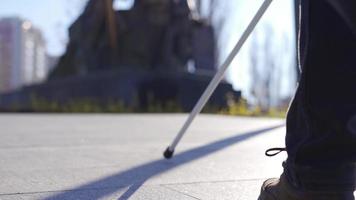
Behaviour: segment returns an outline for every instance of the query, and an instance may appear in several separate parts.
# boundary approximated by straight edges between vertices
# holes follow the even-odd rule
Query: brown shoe
[[[300,191],[291,186],[283,174],[280,179],[274,178],[266,180],[263,184],[261,189],[261,193],[258,200],[355,200],[354,196],[353,196],[352,192],[346,193],[321,192]]]

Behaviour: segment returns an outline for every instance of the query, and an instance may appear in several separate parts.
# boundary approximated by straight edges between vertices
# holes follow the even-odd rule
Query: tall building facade
[[[40,31],[31,24],[31,22],[17,18],[5,18],[0,20],[0,60],[1,58],[0,67],[0,92],[6,92],[18,89],[24,86],[40,82],[46,79],[47,74],[48,74],[45,42]]]

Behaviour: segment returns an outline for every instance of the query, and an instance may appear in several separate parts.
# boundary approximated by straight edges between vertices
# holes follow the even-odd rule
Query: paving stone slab
[[[13,115],[1,114],[0,119],[0,199],[113,199],[211,199],[232,199],[255,200],[262,182],[265,178],[278,176],[282,172],[281,162],[286,158],[285,154],[272,158],[266,158],[263,153],[267,148],[284,145],[284,120],[275,119],[235,117],[216,115],[200,115],[193,124],[177,148],[175,156],[172,160],[165,160],[161,157],[163,151],[171,141],[186,118],[186,114],[91,115],[77,114],[70,115],[64,114],[57,115],[49,114],[17,114]]]

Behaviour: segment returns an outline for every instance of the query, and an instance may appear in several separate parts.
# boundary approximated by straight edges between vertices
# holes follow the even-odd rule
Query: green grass
[[[132,106],[125,105],[122,101],[116,100],[109,100],[105,102],[101,102],[88,98],[73,99],[66,102],[51,101],[32,95],[29,108],[25,108],[27,112],[39,112],[62,113],[181,113],[184,111],[176,101],[171,101],[164,103],[160,103],[152,99],[148,101],[148,105],[146,109],[142,109]],[[201,113],[220,114],[225,115],[240,116],[269,117],[284,118],[286,113],[287,108],[280,109],[272,108],[266,111],[262,111],[259,107],[251,107],[245,99],[241,98],[239,101],[228,99],[228,106],[225,108],[221,108],[207,104]],[[24,110],[17,104],[13,104],[9,110],[13,112],[18,112]]]

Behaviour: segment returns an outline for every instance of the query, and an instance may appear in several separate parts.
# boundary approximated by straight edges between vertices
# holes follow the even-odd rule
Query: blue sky
[[[293,42],[295,37],[294,28],[292,0],[274,0],[270,8],[256,29],[254,34],[248,41],[230,68],[227,77],[233,84],[235,88],[247,91],[253,85],[253,81],[248,75],[251,65],[250,60],[251,42],[257,38],[263,36],[265,27],[269,26],[273,28],[273,36],[271,36],[274,45],[277,50],[282,49],[283,53],[279,53],[275,58],[281,66],[283,72],[281,76],[282,87],[279,96],[287,96],[293,93],[295,82],[292,77],[292,70],[294,66],[294,49]],[[47,44],[48,53],[52,55],[61,55],[65,50],[67,39],[67,30],[69,26],[81,12],[83,4],[86,0],[10,0],[2,2],[0,9],[0,17],[17,16],[30,20],[37,27],[42,30]],[[262,2],[262,0],[219,0],[226,2],[224,9],[229,13],[228,22],[221,40],[223,46],[221,54],[221,60],[227,55]],[[245,95],[250,95],[245,92]]]
[[[241,50],[239,54],[235,59],[228,71],[227,79],[234,84],[235,89],[242,89],[245,96],[250,99],[251,95],[249,89],[254,86],[255,82],[249,74],[251,69],[251,59],[252,43],[254,39],[261,43],[261,38],[269,37],[273,46],[272,50],[275,51],[274,56],[274,62],[278,65],[279,75],[273,79],[276,83],[280,85],[278,91],[274,91],[276,97],[284,97],[293,95],[296,86],[295,73],[295,48],[294,9],[293,0],[274,0],[249,39]],[[223,59],[233,47],[247,25],[263,1],[264,0],[235,0],[230,2],[229,7],[232,11],[231,19],[226,27],[225,35],[224,37],[226,41],[222,43],[227,50],[221,52]],[[273,35],[268,35],[265,29],[271,27]],[[263,49],[258,49],[263,55]]]

